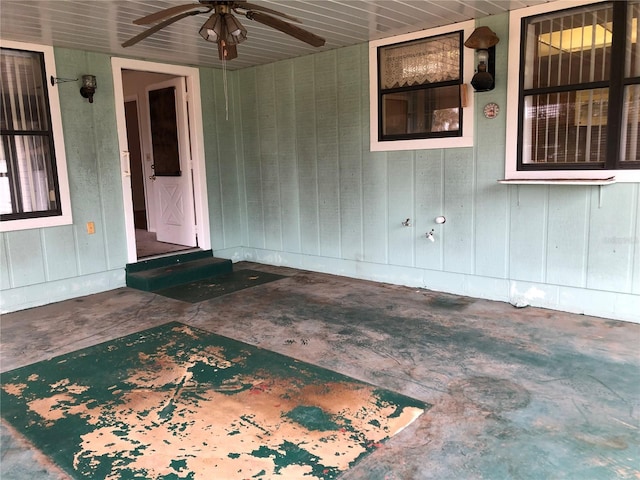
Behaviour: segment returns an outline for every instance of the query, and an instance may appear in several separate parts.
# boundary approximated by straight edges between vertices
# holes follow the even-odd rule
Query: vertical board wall
[[[1,311],[21,309],[114,288],[124,285],[124,265],[126,261],[126,244],[124,228],[122,192],[110,58],[106,55],[55,48],[56,71],[59,76],[67,78],[78,78],[90,71],[100,80],[93,104],[82,98],[79,93],[79,83],[58,84],[69,178],[73,225],[0,233]],[[95,234],[87,234],[86,222],[95,222]]]
[[[240,154],[243,162],[246,213],[243,230],[244,259],[436,289],[462,294],[640,321],[640,197],[638,184],[619,184],[601,187],[545,185],[507,186],[496,183],[504,174],[508,15],[483,19],[500,37],[497,62],[497,87],[494,91],[472,94],[476,103],[475,146],[470,148],[373,153],[369,151],[369,104],[368,45],[360,45],[238,71],[240,114],[242,121]],[[495,101],[503,108],[500,116],[492,121],[484,118],[481,107]],[[433,228],[436,240],[433,244],[424,235]],[[433,221],[439,214],[448,218],[442,226]],[[412,227],[402,227],[401,222],[410,217]]]
[[[79,95],[79,83],[58,84],[70,187],[73,225],[0,233],[0,312],[18,310],[124,286],[127,253],[120,160],[117,133],[111,63],[109,55],[55,48],[56,74],[66,78],[79,78],[88,71],[97,76],[98,88],[92,104]],[[239,128],[239,119],[233,115],[235,98],[229,98],[230,120],[226,120],[226,105],[222,71],[202,68],[200,74],[204,128],[207,179],[212,245],[223,253],[232,246],[235,252],[241,244],[242,207],[239,190],[239,172],[236,159],[235,133]],[[89,235],[86,229],[87,222],[94,222],[96,234]]]
[[[482,106],[491,101],[506,109],[506,83],[508,16],[502,15],[482,20],[502,39],[497,50],[497,89],[473,95],[477,113],[474,148],[388,152],[369,152],[368,45],[361,45],[228,73],[228,90],[226,96],[222,71],[200,68],[212,246],[216,254],[237,260],[245,259],[481,297],[542,306],[640,322],[640,184],[619,184],[607,186],[506,186],[496,183],[504,171],[505,115],[489,121],[481,115]],[[57,74],[72,79],[90,71],[100,79],[93,105],[85,101],[73,85],[59,85],[74,221],[73,225],[0,234],[0,295],[2,311],[10,311],[123,286],[126,251],[119,158],[109,56],[56,48]],[[96,233],[88,236],[85,223],[95,221]],[[448,217],[444,226],[433,223],[438,214]],[[433,228],[437,240],[432,243],[424,235]],[[408,217],[412,227],[400,225]]]

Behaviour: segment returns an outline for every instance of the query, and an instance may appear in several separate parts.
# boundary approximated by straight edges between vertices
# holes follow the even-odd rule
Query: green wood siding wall
[[[237,260],[246,259],[514,302],[525,301],[532,304],[640,322],[640,184],[618,184],[607,186],[505,186],[497,183],[504,168],[508,17],[504,15],[483,20],[501,39],[497,49],[497,88],[492,92],[472,94],[476,107],[475,147],[386,153],[369,151],[368,45],[360,45],[228,73],[228,100],[225,95],[222,71],[200,68],[212,244],[216,254]],[[109,56],[56,48],[57,74],[73,78],[89,72],[98,76],[99,86],[93,105],[82,100],[73,85],[59,85],[70,178],[74,225],[0,234],[0,277],[3,310],[15,309],[124,285],[126,250],[118,148]],[[503,108],[495,120],[484,119],[481,108],[492,100]],[[85,226],[89,220],[96,223],[96,235],[86,235]],[[437,241],[429,242],[423,234],[434,228]],[[445,226],[433,223],[437,215],[448,217]],[[400,225],[405,218],[412,218],[412,228]]]
[[[640,310],[640,253],[639,184],[619,184],[608,186],[505,186],[495,182],[504,176],[508,17],[504,15],[484,20],[502,38],[497,50],[497,86],[494,91],[472,94],[476,105],[476,140],[473,148],[374,153],[369,151],[368,45],[349,47],[237,72],[242,126],[239,154],[243,164],[247,212],[244,229],[245,257],[249,259],[482,296],[577,310],[582,303],[587,311],[602,313],[618,311],[621,318],[635,320]],[[481,107],[493,100],[503,108],[495,120],[484,119]],[[439,215],[447,216],[446,225],[435,225],[434,218]],[[433,228],[437,239],[432,244],[424,234]],[[412,228],[400,226],[405,218],[412,218]]]
[[[77,78],[89,72],[100,78],[93,105],[81,98],[76,84],[58,84],[71,197],[73,225],[2,233],[0,237],[0,250],[3,310],[21,308],[64,299],[84,294],[107,290],[124,284],[124,267],[126,256],[121,179],[110,59],[106,55],[56,48],[55,53],[57,75],[68,78]],[[87,234],[86,222],[94,222],[96,232],[92,235]]]

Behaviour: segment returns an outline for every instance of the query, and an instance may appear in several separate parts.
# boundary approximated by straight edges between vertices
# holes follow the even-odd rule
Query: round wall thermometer
[[[493,103],[489,103],[484,107],[483,111],[484,115],[487,119],[492,119],[497,117],[499,112],[499,108],[498,104],[491,102]]]

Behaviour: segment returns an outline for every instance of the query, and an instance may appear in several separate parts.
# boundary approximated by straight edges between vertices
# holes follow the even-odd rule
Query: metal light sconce
[[[66,78],[50,76],[50,81],[52,86],[62,83],[72,82],[76,82],[79,78],[70,79],[72,78]]]
[[[493,90],[495,86],[495,45],[500,41],[497,36],[489,27],[483,26],[475,29],[469,38],[465,41],[464,45],[469,48],[476,50],[478,63],[476,72],[471,81],[474,90],[480,92]]]
[[[93,103],[93,96],[95,92],[97,87],[96,78],[94,75],[82,75],[82,87],[80,88],[80,92],[83,97],[88,99],[89,103]]]

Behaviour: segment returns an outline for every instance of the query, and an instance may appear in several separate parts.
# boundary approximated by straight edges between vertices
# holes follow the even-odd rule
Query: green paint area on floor
[[[275,281],[286,277],[271,273],[252,270],[239,270],[236,271],[197,281],[172,287],[154,291],[154,293],[170,298],[192,303],[196,303],[218,297],[241,290],[263,284]]]
[[[287,478],[334,479],[421,415],[430,405],[288,357],[178,323],[168,324],[2,374],[2,417],[75,479],[208,479]]]

